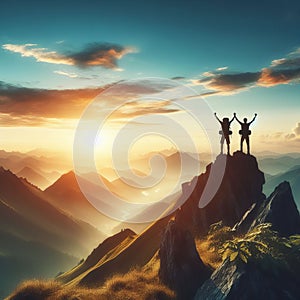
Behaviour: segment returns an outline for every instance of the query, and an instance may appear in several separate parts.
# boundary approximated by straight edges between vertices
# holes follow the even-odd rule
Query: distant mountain
[[[37,186],[42,189],[46,188],[47,187],[50,185],[50,181],[49,181],[44,177],[40,174],[29,167],[25,167],[20,171],[19,171],[16,175],[21,178],[25,178],[31,183]]]
[[[263,188],[264,192],[266,195],[270,195],[274,188],[284,181],[288,181],[290,183],[295,200],[296,203],[298,207],[299,210],[300,208],[300,165],[292,167],[289,171],[267,178],[266,182]]]
[[[51,182],[57,179],[60,173],[71,168],[72,164],[70,159],[63,157],[60,154],[45,156],[38,155],[34,153],[8,152],[0,149],[0,166],[10,170],[15,174],[19,173],[22,169],[26,167],[30,168],[44,177]]]
[[[295,154],[292,156],[285,155],[283,156],[271,157],[258,159],[258,163],[261,170],[271,175],[275,175],[281,173],[286,172],[291,168],[297,165],[300,165],[300,157]]]
[[[87,200],[85,196],[80,189],[74,172],[71,171],[61,176],[56,182],[55,182],[45,190],[45,193],[48,197],[48,201],[56,207],[64,211],[77,218],[85,221],[99,228],[105,225],[105,223],[113,223],[113,221],[102,214]],[[96,186],[93,182],[89,181],[85,181],[86,186],[91,190],[96,190]],[[104,196],[110,197],[110,193],[103,188],[102,192]],[[114,222],[116,226],[119,222]]]
[[[160,172],[151,176],[156,177],[161,175],[163,165],[160,160],[151,160],[152,156],[153,158],[157,155],[161,155],[166,164],[166,168],[167,174],[170,178],[174,177],[181,172],[182,182],[188,181],[195,176],[199,175],[201,171],[205,171],[205,166],[210,162],[211,158],[206,154],[198,155],[193,153],[183,152],[177,152],[166,155],[165,153],[153,153],[149,153],[143,157],[132,162],[133,168],[138,170],[147,175],[150,171],[150,168],[156,167]],[[201,159],[201,162],[198,160]]]
[[[274,158],[284,156],[288,156],[294,158],[299,158],[300,156],[300,152],[296,152],[280,153],[269,151],[260,151],[262,152],[257,152],[253,153],[257,158],[259,160],[263,158]]]
[[[125,228],[129,226],[134,230],[140,231],[146,226],[139,224],[120,224],[120,222],[112,219],[99,212],[86,198],[80,189],[74,172],[70,171],[62,176],[54,183],[44,191],[48,201],[56,207],[77,218],[87,222],[100,229],[101,231],[106,232],[114,228],[118,228],[120,227]],[[80,178],[92,196],[95,191],[98,193],[100,187],[100,192],[103,197],[111,198],[111,193],[104,188],[97,186],[95,182],[98,181],[97,174],[87,174]],[[113,230],[113,234],[117,231]]]
[[[2,217],[0,220],[2,229],[13,234],[28,240],[35,240],[55,248],[60,251],[66,252],[74,255],[81,256],[87,253],[88,249],[94,245],[103,235],[92,226],[69,216],[56,208],[46,201],[45,196],[42,191],[19,178],[11,172],[0,167],[0,192],[1,208],[0,213]]]

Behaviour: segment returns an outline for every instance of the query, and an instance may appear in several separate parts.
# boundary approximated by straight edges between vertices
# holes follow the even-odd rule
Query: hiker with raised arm
[[[243,152],[243,145],[244,141],[246,141],[247,147],[247,154],[250,154],[250,144],[249,137],[251,134],[251,130],[249,129],[250,125],[254,122],[257,116],[257,115],[255,112],[254,118],[249,122],[247,122],[247,118],[244,118],[242,123],[236,116],[236,113],[234,113],[234,117],[238,122],[241,126],[241,130],[239,130],[239,134],[241,135],[240,148],[241,152]]]
[[[230,120],[226,117],[223,118],[222,121],[219,119],[216,113],[214,113],[215,116],[221,125],[222,130],[218,131],[221,136],[220,145],[221,143],[221,154],[223,154],[224,142],[226,139],[227,149],[227,154],[230,155],[230,136],[232,133],[231,129],[230,131],[230,126],[232,122],[234,119],[234,117]]]

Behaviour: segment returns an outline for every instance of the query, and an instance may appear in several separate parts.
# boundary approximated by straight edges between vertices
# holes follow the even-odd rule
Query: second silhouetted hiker
[[[246,141],[247,147],[247,154],[250,154],[250,145],[249,136],[251,135],[251,131],[249,129],[250,125],[253,123],[257,116],[256,112],[255,115],[253,119],[249,122],[247,122],[247,118],[244,118],[243,121],[245,122],[241,122],[236,116],[236,113],[234,113],[234,118],[238,121],[241,126],[241,130],[239,130],[239,134],[241,135],[240,147],[240,151],[243,152],[243,142]]]

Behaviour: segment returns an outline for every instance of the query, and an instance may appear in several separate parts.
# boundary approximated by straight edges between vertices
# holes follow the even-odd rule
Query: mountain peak
[[[187,224],[187,226],[201,234],[206,233],[210,225],[223,220],[224,225],[232,226],[241,219],[244,214],[254,203],[262,201],[266,197],[262,192],[263,184],[265,183],[264,174],[259,170],[257,161],[254,156],[237,151],[232,156],[223,154],[217,156],[215,162],[208,165],[205,172],[196,178],[197,182],[193,191],[176,215],[177,221],[183,224]],[[202,208],[199,208],[199,201],[209,181],[211,172],[215,172],[211,176],[219,175],[224,173],[217,191],[208,204]],[[188,184],[183,184],[183,194],[190,188]]]
[[[234,228],[238,233],[245,233],[253,228],[257,225],[263,223],[272,223],[272,229],[276,231],[283,236],[289,236],[293,234],[300,234],[300,216],[295,202],[293,196],[291,188],[289,182],[285,181],[277,186],[272,194],[266,199],[260,203],[255,203],[245,214],[239,223],[236,224]]]

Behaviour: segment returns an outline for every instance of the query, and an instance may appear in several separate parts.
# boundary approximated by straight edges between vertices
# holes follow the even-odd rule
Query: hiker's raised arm
[[[214,115],[218,121],[222,124],[222,122],[218,117],[215,111]]]
[[[255,113],[254,117],[249,124],[250,124],[254,122],[257,116],[257,113]]]
[[[230,119],[230,124],[233,122],[236,117],[235,112],[234,114],[231,120]]]
[[[234,117],[238,122],[241,126],[242,124],[242,122],[237,118],[236,113],[234,113]]]

